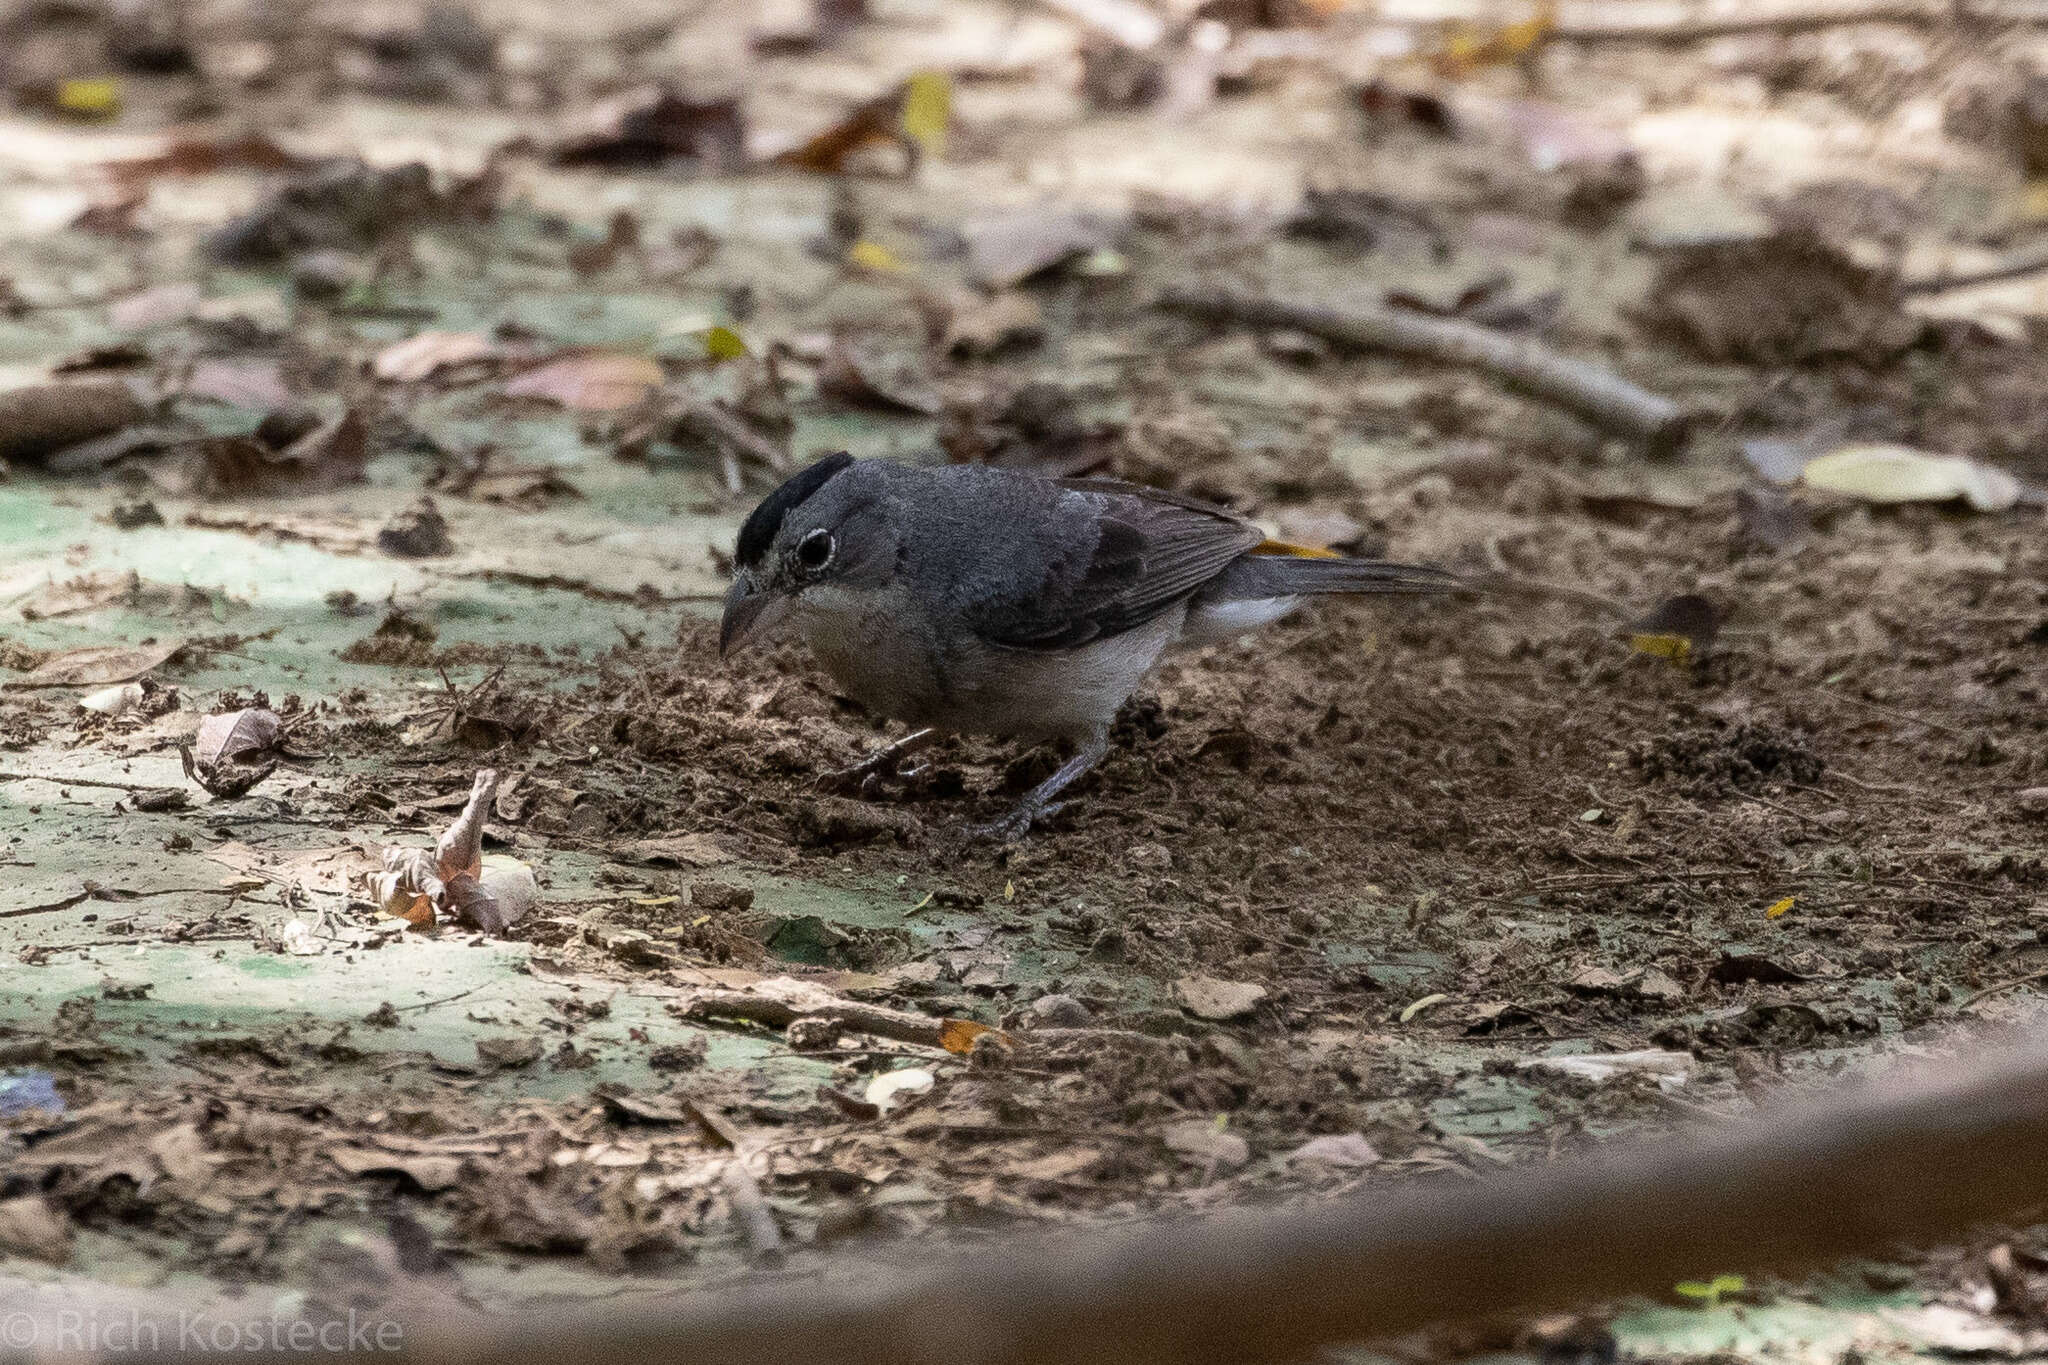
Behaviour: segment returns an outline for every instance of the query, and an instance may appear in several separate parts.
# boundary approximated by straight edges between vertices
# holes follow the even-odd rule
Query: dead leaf
[[[189,281],[156,286],[114,301],[108,307],[108,322],[119,331],[137,331],[177,324],[188,320],[196,314],[204,296],[198,284]]]
[[[278,744],[283,732],[282,720],[272,711],[257,708],[246,708],[229,713],[208,715],[201,721],[195,745],[195,760],[202,765],[211,765],[226,761],[241,761],[254,754],[270,750]]]
[[[386,848],[383,856],[384,870],[371,878],[370,893],[384,913],[422,929],[445,915],[474,925],[489,934],[500,935],[539,903],[539,888],[532,868],[515,858],[482,855],[483,831],[498,783],[496,770],[479,770],[463,811],[441,836],[432,855],[418,849]]]
[[[0,461],[32,461],[69,446],[109,435],[142,421],[148,413],[128,385],[119,380],[105,379],[24,386],[0,393]]]
[[[1034,346],[1044,339],[1045,325],[1042,307],[1030,295],[1014,290],[1002,290],[985,299],[969,296],[955,302],[947,314],[939,338],[940,348],[954,358],[987,358],[1014,347]]]
[[[1352,1133],[1317,1136],[1288,1154],[1285,1160],[1291,1165],[1317,1165],[1339,1170],[1359,1170],[1376,1164],[1383,1158],[1361,1133]]]
[[[648,356],[602,351],[589,351],[565,355],[518,375],[505,386],[507,396],[539,398],[572,409],[593,411],[629,407],[641,401],[662,384],[664,376],[658,363]]]
[[[735,170],[744,162],[745,128],[738,99],[692,101],[663,86],[641,86],[606,100],[587,111],[553,149],[553,158],[558,164],[620,167],[657,166],[685,160],[707,175]]]
[[[183,391],[187,397],[207,398],[235,407],[264,411],[291,406],[293,398],[274,359],[240,361],[210,359],[197,362],[186,380]]]
[[[69,1221],[63,1217],[40,1195],[29,1194],[0,1201],[0,1253],[28,1258],[59,1266],[70,1262],[72,1250],[72,1230]],[[34,1321],[26,1314],[16,1314],[9,1321]]]
[[[1245,1017],[1253,1012],[1268,997],[1267,989],[1254,983],[1230,981],[1199,975],[1190,975],[1175,980],[1173,990],[1177,1004],[1198,1018],[1218,1022]]]
[[[163,475],[174,491],[219,496],[275,496],[328,490],[363,481],[369,457],[367,424],[353,407],[278,449],[254,437],[203,438],[171,449],[168,454],[182,457],[182,466]]]
[[[342,1146],[329,1149],[327,1156],[344,1174],[354,1177],[394,1173],[404,1176],[430,1195],[454,1187],[459,1183],[464,1158],[451,1155],[399,1154],[358,1146]],[[484,1044],[480,1041],[478,1047],[481,1056]]]
[[[183,641],[160,641],[148,646],[90,646],[64,651],[43,660],[33,669],[19,677],[7,679],[3,686],[14,688],[28,688],[99,685],[133,680],[166,663],[183,648]]]
[[[1846,494],[1872,503],[1945,502],[1961,499],[1977,511],[1999,511],[2013,506],[2021,496],[2021,484],[2005,472],[1959,457],[1937,455],[1903,446],[1876,444],[1844,447],[1808,461],[1801,476],[1807,487]]]
[[[1694,1062],[1690,1053],[1649,1049],[1621,1053],[1583,1054],[1533,1058],[1521,1064],[1526,1070],[1551,1072],[1601,1083],[1626,1075],[1645,1075],[1653,1077],[1660,1089],[1668,1091],[1684,1088]]]
[[[544,1051],[540,1039],[530,1036],[480,1038],[475,1042],[479,1061],[495,1067],[508,1069],[524,1067],[538,1060]]]
[[[1117,234],[1113,223],[1098,216],[1047,207],[1008,212],[968,221],[961,230],[967,243],[969,272],[976,282],[990,289],[1006,289],[1079,257],[1111,246]]]
[[[467,332],[425,331],[385,347],[373,359],[371,368],[375,378],[396,383],[418,383],[431,379],[442,371],[497,361],[502,355],[501,348],[481,333]]]
[[[161,176],[197,176],[239,169],[272,172],[299,169],[310,162],[287,151],[264,134],[254,133],[220,138],[180,137],[170,140],[162,150],[149,156],[106,163],[104,168],[117,183],[139,185]]]
[[[774,156],[773,164],[827,174],[844,174],[857,153],[876,147],[899,147],[903,155],[902,174],[913,173],[923,153],[923,146],[903,126],[902,114],[908,85],[855,106],[847,115],[795,147]]]
[[[932,416],[941,410],[942,401],[912,360],[900,357],[892,359],[868,348],[835,337],[817,379],[819,393],[846,405]]]
[[[245,794],[274,771],[279,761],[273,754],[283,737],[283,721],[274,713],[264,709],[247,708],[230,713],[209,715],[202,720],[193,749],[181,749],[186,775],[213,795],[230,799]]]
[[[962,1055],[972,1054],[977,1039],[986,1036],[991,1037],[1006,1050],[1014,1050],[1015,1041],[1008,1033],[967,1019],[949,1018],[943,1021],[939,1037],[940,1044],[947,1052]]]
[[[1212,1120],[1192,1119],[1168,1125],[1160,1135],[1168,1149],[1198,1165],[1207,1166],[1219,1172],[1229,1172],[1245,1165],[1250,1160],[1250,1150],[1246,1141]]]

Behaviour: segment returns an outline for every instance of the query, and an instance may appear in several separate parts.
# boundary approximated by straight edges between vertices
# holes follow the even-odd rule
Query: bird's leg
[[[1062,791],[1097,765],[1109,750],[1108,734],[1105,728],[1088,736],[1078,744],[1075,754],[1048,778],[1024,796],[1010,812],[991,823],[969,827],[969,834],[1009,842],[1021,837],[1038,821],[1057,813],[1065,804],[1054,799]]]
[[[931,743],[936,736],[936,730],[928,727],[913,731],[898,740],[883,746],[852,766],[823,774],[817,779],[817,786],[821,789],[842,794],[870,795],[883,782],[897,775],[897,765],[904,758]]]

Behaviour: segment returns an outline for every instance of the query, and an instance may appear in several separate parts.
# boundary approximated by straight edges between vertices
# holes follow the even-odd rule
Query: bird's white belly
[[[1180,633],[1184,611],[1176,609],[1138,628],[1067,651],[1038,651],[926,639],[907,603],[891,600],[893,594],[854,596],[819,587],[808,594],[797,615],[801,633],[823,667],[846,694],[876,714],[918,726],[1031,739],[1084,736],[1103,730]]]

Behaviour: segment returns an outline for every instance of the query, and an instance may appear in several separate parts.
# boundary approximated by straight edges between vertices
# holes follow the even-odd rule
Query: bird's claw
[[[1048,819],[1063,810],[1067,803],[1059,801],[1036,803],[1027,799],[1002,816],[990,822],[967,825],[964,832],[971,838],[982,839],[1005,844],[1018,841],[1038,823]]]
[[[817,789],[828,794],[872,798],[889,782],[908,776],[896,769],[900,755],[886,749],[847,767],[822,774],[815,781]]]

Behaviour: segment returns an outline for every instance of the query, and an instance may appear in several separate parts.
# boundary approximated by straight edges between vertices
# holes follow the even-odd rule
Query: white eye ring
[[[831,561],[837,548],[830,531],[818,529],[810,532],[801,539],[795,550],[796,563],[806,571],[814,572],[824,569]]]

